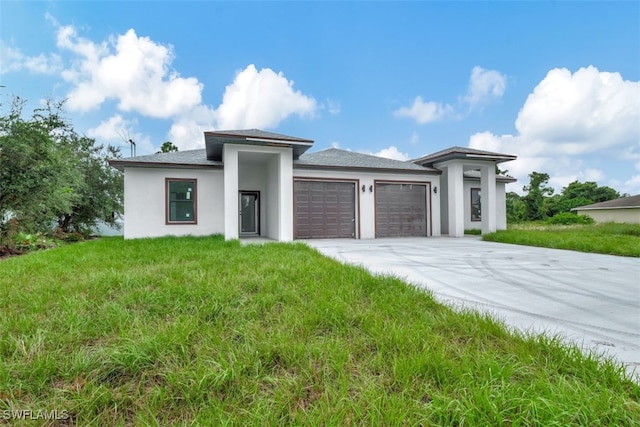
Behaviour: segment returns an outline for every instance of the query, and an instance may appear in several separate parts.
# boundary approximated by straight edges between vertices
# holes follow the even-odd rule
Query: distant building
[[[640,195],[630,196],[612,200],[583,206],[571,209],[581,215],[586,215],[594,219],[596,223],[607,222],[632,223],[640,223]]]

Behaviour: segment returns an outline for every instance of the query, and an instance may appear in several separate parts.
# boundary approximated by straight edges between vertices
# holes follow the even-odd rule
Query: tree
[[[506,192],[506,214],[508,223],[515,223],[524,221],[526,218],[526,204],[521,196],[514,192]]]
[[[16,96],[11,106],[9,114],[0,118],[0,228],[10,218],[17,220],[21,229],[28,231],[37,231],[48,227],[59,212],[69,210],[77,197],[72,188],[80,184],[81,177],[76,173],[70,153],[58,143],[59,138],[64,138],[67,131],[66,125],[60,116],[60,104],[47,103],[45,108],[37,109],[29,119],[23,119],[22,112],[25,102]]]
[[[554,196],[546,201],[547,212],[550,217],[560,213],[569,212],[573,208],[590,204],[602,202],[615,199],[620,197],[619,193],[611,187],[604,186],[600,187],[594,182],[589,182],[581,183],[576,180],[563,188],[561,194]]]
[[[124,184],[122,173],[111,167],[106,160],[121,157],[119,148],[112,146],[97,145],[93,139],[73,134],[68,143],[71,151],[75,156],[75,167],[82,177],[82,182],[73,189],[77,196],[70,210],[59,212],[57,222],[61,231],[66,232],[75,231],[85,235],[89,234],[100,220],[111,226],[117,227],[117,213],[123,212],[123,188]]]
[[[168,141],[167,141],[162,144],[161,148],[162,149],[155,154],[161,153],[176,152],[178,151],[178,147],[173,144],[172,142]]]
[[[118,149],[96,145],[95,140],[77,134],[69,122],[62,117],[62,103],[47,102],[43,108],[36,109],[29,118],[23,118],[24,101],[15,97],[8,114],[0,116],[0,247],[10,231],[48,232],[57,224],[65,231],[73,230],[87,233],[98,219],[113,223],[112,212],[121,213],[123,188],[121,173],[110,168],[106,162],[107,156],[119,156]]]
[[[540,173],[535,171],[529,174],[530,180],[530,184],[523,187],[523,191],[527,192],[528,194],[524,196],[523,200],[526,206],[525,219],[531,221],[540,220],[544,219],[546,215],[544,207],[544,196],[547,195],[551,196],[554,192],[553,188],[547,186],[549,179],[549,175],[546,173]]]

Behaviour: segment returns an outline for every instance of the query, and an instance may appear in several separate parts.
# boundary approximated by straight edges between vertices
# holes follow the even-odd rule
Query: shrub
[[[577,224],[593,224],[594,220],[590,217],[585,215],[580,215],[570,212],[564,212],[555,215],[552,217],[547,219],[546,222],[550,224],[568,225]]]

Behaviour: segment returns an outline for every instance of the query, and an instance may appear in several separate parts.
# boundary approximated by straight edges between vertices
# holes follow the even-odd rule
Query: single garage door
[[[294,238],[355,238],[355,182],[294,180],[294,220],[295,224],[294,233]]]
[[[394,237],[427,236],[428,231],[427,226],[427,185],[422,184],[392,183],[376,183],[375,203],[376,217],[376,237]]]

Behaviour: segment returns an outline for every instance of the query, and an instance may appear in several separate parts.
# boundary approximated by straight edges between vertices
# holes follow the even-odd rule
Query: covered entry
[[[424,237],[428,236],[428,208],[427,204],[428,184],[416,183],[395,183],[375,182],[375,228],[376,238],[383,237],[402,237],[419,236]]]
[[[354,238],[356,234],[356,182],[306,180],[296,179],[294,183],[294,238]]]

